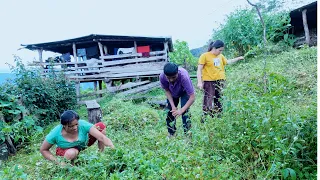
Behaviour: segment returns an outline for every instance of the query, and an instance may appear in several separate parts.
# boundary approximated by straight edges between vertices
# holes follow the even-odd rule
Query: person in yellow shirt
[[[201,122],[203,122],[206,115],[212,116],[217,113],[219,118],[222,111],[222,105],[220,101],[221,95],[221,91],[223,88],[226,77],[225,72],[225,67],[227,64],[231,64],[243,59],[245,59],[242,56],[229,60],[226,59],[222,53],[224,49],[224,44],[222,40],[217,40],[209,43],[208,52],[202,54],[200,57],[198,62],[197,77],[198,82],[197,85],[198,88],[203,89],[204,93],[203,104],[203,113],[204,113],[202,117]]]

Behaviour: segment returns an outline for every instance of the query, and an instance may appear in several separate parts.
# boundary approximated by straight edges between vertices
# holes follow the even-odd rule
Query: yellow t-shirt
[[[213,54],[210,52],[206,52],[201,55],[199,59],[198,64],[205,65],[203,66],[202,75],[202,80],[205,81],[213,81],[217,80],[226,79],[225,74],[225,66],[227,63],[227,59],[221,54],[220,54],[217,56]]]

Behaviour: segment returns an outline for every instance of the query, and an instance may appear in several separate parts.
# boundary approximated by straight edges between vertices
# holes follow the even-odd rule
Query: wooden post
[[[167,55],[166,62],[170,61],[169,60],[168,49],[168,42],[165,42],[164,45],[164,49],[166,57]]]
[[[99,49],[100,53],[100,56],[104,56],[103,50],[103,46],[101,42],[98,42]]]
[[[134,41],[134,53],[137,53],[137,43],[138,42]]]
[[[88,115],[88,121],[93,124],[95,124],[99,122],[101,122],[102,118],[102,111],[99,104],[98,104],[96,100],[90,100],[92,101],[87,101],[85,102],[87,107]]]
[[[73,48],[73,52],[74,60],[76,62],[78,61],[77,56],[76,45],[74,42],[72,48]],[[77,67],[77,62],[76,64],[75,62],[75,67]]]
[[[42,49],[38,49],[39,59],[39,60],[42,64],[43,60],[42,55],[43,50]]]
[[[76,84],[76,90],[77,102],[81,101],[80,100],[79,95],[80,97],[80,81],[77,81]],[[72,46],[73,50],[73,54],[75,62],[78,62],[77,56],[76,45],[74,42]],[[75,67],[77,68],[78,67],[77,63],[75,63]],[[75,74],[78,75],[80,74]]]
[[[310,42],[310,35],[307,22],[307,14],[306,16],[307,9],[305,9],[302,11],[302,15],[304,30],[306,39],[306,43],[309,47],[311,45]]]
[[[45,69],[44,65],[41,63],[43,63],[43,59],[42,52],[43,54],[43,49],[38,49],[37,52],[38,50],[40,64],[43,69]],[[44,70],[42,70],[41,73],[44,73]]]
[[[102,80],[100,80],[98,81],[99,85],[99,90],[102,90]],[[102,94],[99,94],[100,97],[102,97]]]
[[[134,41],[134,53],[137,53],[137,43],[138,42]],[[136,82],[140,82],[141,80],[139,76],[136,76]],[[135,59],[139,58],[137,56],[136,55]],[[138,62],[135,63],[138,64]]]
[[[94,83],[94,91],[97,92],[97,81],[92,82]],[[98,98],[98,95],[95,96]]]
[[[103,47],[105,55],[108,55],[108,51],[107,46],[103,45]]]

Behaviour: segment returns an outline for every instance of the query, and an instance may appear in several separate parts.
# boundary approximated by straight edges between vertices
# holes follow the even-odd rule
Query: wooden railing
[[[100,56],[100,59],[90,59],[85,61],[58,63],[47,63],[36,61],[28,65],[34,66],[38,66],[47,67],[43,69],[44,75],[51,71],[58,72],[62,71],[66,76],[72,80],[83,81],[90,81],[95,79],[100,80],[104,78],[116,79],[129,77],[142,76],[153,76],[160,73],[164,64],[167,60],[167,55],[166,51],[155,51],[150,53],[150,57],[143,57],[141,53],[128,54],[114,55],[104,56]],[[123,59],[128,58],[130,59]]]

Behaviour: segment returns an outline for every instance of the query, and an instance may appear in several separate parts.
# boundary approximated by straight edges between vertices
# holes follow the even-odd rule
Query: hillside
[[[197,48],[192,49],[190,50],[191,54],[195,57],[200,57],[201,54],[207,51],[208,48],[206,44],[205,46]]]
[[[263,93],[263,56],[248,59],[227,67],[227,85],[224,91],[224,112],[223,117],[210,119],[204,124],[200,123],[202,96],[202,92],[196,91],[196,101],[191,108],[192,120],[192,138],[184,137],[182,128],[181,117],[177,121],[177,137],[168,140],[164,111],[150,106],[144,102],[135,104],[114,96],[107,96],[100,103],[104,115],[103,120],[107,125],[107,134],[114,142],[116,150],[107,150],[102,153],[97,153],[97,147],[91,147],[82,152],[77,162],[78,166],[61,168],[44,159],[39,152],[40,143],[53,125],[42,133],[32,137],[33,141],[29,143],[7,162],[1,165],[0,176],[5,179],[120,179],[265,179],[282,179],[290,176],[300,179],[315,179],[317,168],[316,164],[317,150],[317,86],[317,48],[305,48],[298,50],[292,50],[278,54],[272,54],[267,57],[268,93]],[[161,89],[156,89],[147,94],[150,98],[164,100],[165,96]],[[87,113],[85,107],[77,110],[82,118],[86,119]]]

